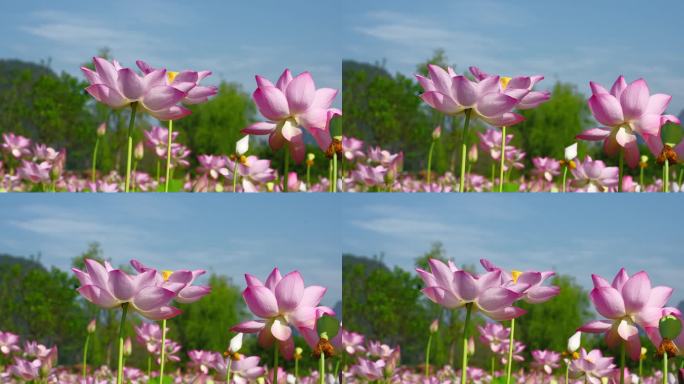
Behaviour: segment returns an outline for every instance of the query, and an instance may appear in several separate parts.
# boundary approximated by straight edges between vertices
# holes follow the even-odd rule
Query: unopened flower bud
[[[144,148],[143,143],[141,140],[136,146],[134,150],[134,158],[137,160],[142,160],[142,159],[144,155]]]
[[[234,353],[239,352],[239,351],[242,347],[243,339],[243,333],[238,333],[237,335],[233,337],[230,341],[228,350],[230,353]]]
[[[564,152],[565,160],[569,161],[575,159],[577,156],[577,149],[578,145],[577,143],[573,143],[573,144],[565,148]]]
[[[478,149],[477,145],[472,145],[467,155],[469,163],[476,163],[478,159]]]
[[[130,337],[127,337],[124,342],[123,347],[123,352],[124,356],[130,356],[132,353],[132,343]]]
[[[430,324],[429,331],[430,329],[430,333],[435,333],[438,331],[439,327],[439,321],[440,320],[436,319]]]
[[[578,331],[576,333],[571,336],[568,340],[567,347],[568,352],[572,353],[577,351],[580,347],[581,343],[581,333],[582,332]]]
[[[106,123],[102,122],[98,127],[96,131],[97,135],[97,136],[102,137],[105,135],[106,131]]]
[[[432,135],[433,140],[437,140],[441,137],[441,133],[442,129],[441,126],[438,126],[433,130]]]
[[[92,334],[93,333],[96,331],[96,319],[92,319],[88,324],[87,327],[87,332]]]
[[[239,155],[243,155],[248,151],[249,147],[249,135],[246,135],[241,139],[236,142],[236,153]]]

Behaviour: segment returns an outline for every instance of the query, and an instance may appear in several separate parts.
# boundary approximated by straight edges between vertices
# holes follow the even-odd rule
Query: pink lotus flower
[[[200,350],[192,350],[188,352],[188,356],[190,359],[190,363],[189,365],[193,367],[203,374],[209,374],[209,369],[215,365],[217,357],[221,356],[220,354],[212,352]]]
[[[632,168],[637,166],[639,162],[639,150],[637,144],[637,134],[648,140],[648,136],[659,136],[661,127],[668,121],[679,123],[679,119],[673,115],[663,115],[672,97],[665,94],[657,94],[651,95],[646,80],[638,79],[628,85],[622,75],[617,78],[609,92],[598,83],[590,82],[592,94],[588,101],[589,107],[596,120],[604,126],[588,129],[576,138],[593,141],[604,141],[604,149],[607,154],[614,155],[620,150],[624,150],[626,162]]]
[[[357,164],[356,169],[351,172],[351,177],[355,182],[369,186],[379,186],[385,184],[385,178],[387,174],[387,170],[384,166],[380,165],[374,167],[372,166],[361,164]]]
[[[604,357],[601,351],[597,349],[591,350],[588,354],[583,347],[580,351],[580,357],[572,362],[570,367],[575,375],[580,377],[585,376],[588,382],[592,384],[602,384],[601,378],[611,375],[615,368],[612,357]]]
[[[216,95],[218,91],[217,87],[213,86],[200,86],[199,82],[213,73],[210,71],[197,71],[185,70],[166,77],[166,84],[179,90],[187,94],[180,102],[187,104],[200,104],[208,101],[209,97]],[[144,75],[150,74],[158,70],[165,70],[163,69],[154,69],[141,59],[135,62]]]
[[[491,158],[496,161],[500,160],[501,156],[501,147],[502,131],[497,129],[487,129],[484,133],[478,132],[478,136],[480,137],[480,141],[479,145],[482,150],[488,152]],[[513,138],[513,134],[506,134],[506,152],[513,151],[514,147],[508,145]]]
[[[19,340],[19,336],[15,334],[8,332],[4,332],[0,331],[0,353],[5,354],[3,355],[8,355],[13,352],[19,351],[20,349],[18,346]]]
[[[579,331],[591,333],[605,333],[607,346],[616,348],[620,343],[626,342],[630,357],[634,360],[638,360],[641,353],[638,325],[651,334],[653,328],[657,328],[663,308],[671,296],[673,289],[665,286],[652,287],[651,282],[646,272],[642,271],[630,276],[623,267],[616,275],[611,284],[599,275],[592,275],[594,287],[590,293],[590,298],[598,313],[608,319],[592,321],[582,326]]]
[[[485,270],[492,272],[497,271],[501,271],[501,281],[503,286],[512,290],[518,292],[522,295],[521,299],[532,304],[537,304],[545,302],[556,296],[560,293],[560,288],[556,286],[543,286],[544,282],[549,278],[555,275],[555,272],[551,271],[540,272],[536,271],[516,272],[516,276],[496,266],[487,259],[481,259],[480,261]]]
[[[286,359],[292,359],[294,351],[294,342],[290,326],[294,326],[305,338],[312,348],[319,339],[315,329],[317,320],[324,314],[334,315],[334,311],[328,307],[318,306],[327,289],[320,286],[313,286],[305,287],[304,282],[299,272],[295,271],[288,274],[283,277],[276,267],[268,277],[265,284],[255,277],[249,274],[244,274],[247,286],[242,295],[248,307],[252,313],[262,319],[247,321],[236,325],[231,328],[231,332],[254,333],[259,333],[259,344],[265,348],[270,348],[276,341]]]
[[[511,111],[521,100],[501,91],[500,76],[488,76],[477,82],[472,81],[462,75],[456,75],[453,69],[449,67],[445,70],[438,66],[432,64],[428,66],[429,77],[415,75],[425,92],[420,97],[431,107],[447,115],[456,115],[464,113],[468,109],[472,110],[475,116],[492,125],[497,127],[514,125],[524,120],[522,116]]]
[[[256,76],[257,88],[253,94],[253,98],[260,112],[268,121],[255,123],[241,131],[246,134],[263,135],[269,135],[269,144],[272,150],[277,150],[287,144],[295,161],[299,163],[305,159],[305,150],[302,127],[312,135],[322,150],[326,151],[332,141],[329,130],[330,121],[336,115],[341,115],[341,110],[331,107],[332,103],[337,94],[337,90],[329,88],[316,89],[315,83],[309,72],[304,72],[293,78],[290,70],[286,69],[275,84],[260,76]]]
[[[375,361],[369,360],[363,358],[359,358],[356,365],[352,366],[350,369],[350,373],[356,375],[369,381],[379,380],[384,378],[384,373],[385,363],[383,359]]]
[[[534,166],[533,174],[544,180],[548,182],[552,182],[554,177],[560,175],[560,163],[558,160],[548,157],[536,157],[531,160]]]
[[[14,361],[14,365],[9,367],[9,372],[13,375],[21,379],[28,381],[32,381],[38,379],[40,376],[40,369],[42,364],[40,360],[36,359],[32,361],[28,361],[15,356]]]
[[[512,360],[517,362],[521,362],[525,360],[521,354],[525,350],[526,346],[522,342],[518,341],[514,341],[513,345],[513,349]],[[500,354],[501,358],[501,362],[504,366],[508,364],[508,354],[510,346],[510,339],[503,341],[501,347]]]
[[[241,160],[237,168],[238,174],[241,179],[241,182],[244,192],[258,192],[257,184],[261,184],[275,180],[276,176],[275,171],[270,166],[272,161],[265,159],[260,159],[256,156],[250,155]],[[229,179],[232,180],[234,176],[232,173],[235,165],[234,160],[228,158]],[[297,177],[292,177],[287,179],[289,182],[296,181]],[[293,187],[288,190],[298,190]]]
[[[167,304],[176,296],[176,292],[169,289],[158,286],[155,277],[157,272],[153,269],[134,276],[128,274],[122,270],[112,268],[110,264],[105,261],[104,266],[95,260],[85,259],[86,272],[72,268],[82,286],[77,291],[90,302],[103,308],[115,308],[127,303],[134,310],[149,319],[155,320],[170,319],[182,312],[178,309]]]
[[[533,76],[521,76],[510,78],[506,78],[507,81],[499,82],[500,89],[503,93],[513,97],[519,100],[515,107],[521,109],[532,109],[549,100],[551,95],[549,91],[533,91],[532,88],[545,77],[541,75],[535,75]],[[478,67],[472,66],[468,69],[478,82],[493,76],[482,71]]]
[[[363,149],[364,141],[351,137],[342,137],[342,146],[345,158],[349,161],[356,159],[361,159],[365,157],[365,154],[362,149]]]
[[[27,156],[31,154],[30,147],[31,141],[26,137],[9,132],[10,133],[3,133],[2,137],[3,137],[2,149],[16,159],[20,159]]]
[[[215,366],[220,378],[226,379],[228,365],[230,365],[231,369],[231,382],[238,384],[245,384],[253,382],[259,377],[263,376],[266,372],[265,368],[259,365],[260,357],[254,356],[243,357],[238,360],[232,360],[229,358],[224,358],[219,354],[217,354]],[[278,378],[281,376],[279,372]]]
[[[230,173],[228,167],[228,157],[221,155],[199,155],[198,160],[200,164],[198,171],[203,174],[206,174],[213,179],[216,180],[221,176],[227,177]]]
[[[154,354],[158,354],[160,350],[161,341],[162,337],[162,332],[161,327],[156,323],[152,323],[144,322],[139,326],[135,326],[136,339],[140,344],[144,346],[149,353]]]
[[[448,265],[436,259],[429,259],[429,264],[431,268],[431,273],[420,269],[416,269],[426,286],[422,291],[430,300],[449,309],[458,308],[470,303],[474,304],[473,309],[480,310],[486,316],[498,321],[509,320],[516,318],[527,312],[523,309],[511,306],[514,302],[523,297],[523,294],[507,288],[502,285],[502,271],[496,270],[478,276],[457,268],[452,263]]]
[[[365,348],[363,347],[364,339],[364,335],[342,329],[340,333],[341,339],[341,345],[345,352],[351,355],[355,355],[356,353],[360,353],[365,352]]]
[[[211,292],[211,287],[207,286],[196,286],[191,284],[200,276],[207,272],[200,269],[192,271],[188,270],[167,271],[160,273],[156,270],[146,266],[134,259],[130,263],[136,271],[142,274],[152,271],[154,275],[154,281],[156,285],[174,292],[176,295],[173,299],[180,303],[191,303],[197,301]]]
[[[93,71],[85,67],[80,67],[90,84],[85,90],[98,101],[115,109],[122,108],[134,103],[138,103],[140,111],[144,111],[160,120],[175,120],[191,114],[190,110],[177,104],[188,97],[188,93],[168,84],[167,71],[163,69],[154,70],[142,76],[138,75],[133,69],[122,67],[115,59],[111,62],[99,57],[94,57],[93,62],[97,70]]]
[[[485,326],[477,326],[480,333],[480,340],[484,345],[488,346],[493,353],[498,353],[502,352],[502,347],[503,343],[508,341],[510,334],[510,328],[505,327],[499,323],[486,323]]]
[[[550,375],[552,374],[553,370],[559,367],[560,357],[560,353],[552,351],[544,350],[535,350],[531,352],[534,361],[532,366],[545,372]]]
[[[22,165],[17,170],[17,175],[23,179],[37,184],[40,183],[47,183],[51,182],[51,175],[52,165],[45,161],[38,164],[27,160],[22,160]]]
[[[607,167],[603,161],[599,160],[593,160],[590,156],[586,156],[584,161],[576,161],[576,168],[571,170],[571,172],[575,179],[572,184],[575,188],[587,192],[606,192],[617,187],[619,176],[619,167]]]

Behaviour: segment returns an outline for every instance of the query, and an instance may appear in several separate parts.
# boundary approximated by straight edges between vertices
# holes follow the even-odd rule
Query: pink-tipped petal
[[[259,321],[249,320],[251,321],[246,321],[238,324],[230,328],[230,332],[247,333],[256,333],[260,331],[265,327],[265,323]]]
[[[287,87],[293,79],[293,77],[290,70],[286,68],[278,79],[276,83],[276,87],[285,92]]]
[[[145,92],[144,84],[142,78],[131,69],[129,68],[125,68],[118,71],[119,88],[123,94],[126,98],[135,100],[143,96]]]
[[[137,292],[132,278],[124,272],[120,270],[114,270],[109,272],[109,290],[118,300],[123,301],[128,301],[132,299]]]
[[[265,318],[276,316],[278,313],[278,304],[275,296],[271,290],[264,286],[248,286],[243,293],[243,297],[251,312],[260,317]]]
[[[115,89],[103,84],[95,84],[87,87],[86,91],[98,101],[103,103],[113,108],[119,108],[129,104],[129,101],[126,99]]]
[[[607,321],[598,320],[596,321],[592,321],[585,324],[577,330],[579,331],[589,333],[602,333],[607,331],[611,329],[612,323]]]
[[[521,295],[511,290],[501,287],[494,287],[483,292],[477,300],[478,305],[484,310],[489,312],[499,310],[503,308],[508,307],[514,303]]]
[[[160,287],[152,286],[144,288],[137,292],[133,300],[135,307],[143,311],[151,311],[157,308],[167,305],[176,295],[173,291]]]
[[[524,315],[527,311],[521,308],[515,307],[508,307],[490,312],[486,312],[485,314],[492,319],[498,321],[505,321],[513,319]]]
[[[620,294],[614,287],[599,287],[592,290],[590,294],[590,297],[595,306],[597,311],[606,318],[613,319],[619,318],[625,315],[625,307],[622,296]]]
[[[185,97],[185,93],[173,87],[165,85],[157,86],[149,90],[144,96],[142,101],[145,106],[146,107],[153,111],[166,109],[177,103]]]
[[[246,128],[245,128],[240,131],[245,134],[258,135],[267,135],[271,133],[275,130],[277,126],[275,123],[267,122],[259,122],[252,124]]]
[[[452,90],[456,100],[458,103],[465,107],[469,107],[473,106],[477,102],[478,96],[478,89],[476,85],[471,81],[464,76],[457,76],[453,78]]]
[[[105,290],[93,285],[88,285],[80,287],[76,290],[89,301],[98,306],[105,308],[111,308],[117,306],[120,302],[113,297],[110,293]]]
[[[645,111],[649,102],[649,90],[646,82],[642,79],[638,79],[630,84],[621,94],[619,99],[625,119],[632,119],[637,118],[642,115]]]
[[[609,126],[621,125],[624,120],[622,108],[618,100],[613,95],[607,94],[596,94],[589,98],[588,103],[589,107],[597,121],[598,121],[602,124]]]
[[[304,291],[304,282],[298,270],[285,275],[275,288],[275,296],[278,303],[278,307],[281,312],[288,312],[294,310],[301,302]]]
[[[148,311],[140,311],[141,314],[148,319],[158,321],[163,320],[167,320],[171,318],[175,317],[181,314],[182,312],[181,310],[175,307],[167,306],[163,306],[161,307],[157,307],[152,309]]]
[[[453,273],[453,282],[454,290],[457,296],[466,301],[473,301],[477,298],[480,293],[478,283],[471,274],[466,271],[461,270]]]
[[[323,297],[327,290],[327,288],[321,286],[317,286],[313,285],[314,286],[309,286],[304,289],[300,303],[301,306],[309,306],[314,307],[318,306]]]
[[[303,72],[292,80],[286,88],[285,93],[289,107],[290,113],[301,113],[307,110],[311,106],[315,96],[315,84],[309,72]]]
[[[610,135],[611,131],[609,128],[601,127],[597,127],[595,128],[591,128],[584,131],[580,134],[576,136],[577,139],[593,141],[599,141],[603,140]]]
[[[279,89],[275,87],[265,86],[266,87],[261,87],[254,91],[253,98],[261,114],[268,119],[275,121],[280,120],[288,116],[290,112],[287,99],[284,93]]]

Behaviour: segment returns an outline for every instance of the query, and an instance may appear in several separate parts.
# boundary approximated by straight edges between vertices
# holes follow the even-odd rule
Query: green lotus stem
[[[569,372],[570,360],[568,360],[565,367],[565,384],[569,384]]]
[[[83,358],[83,362],[82,373],[83,380],[85,380],[87,375],[87,359],[89,344],[90,337],[90,333],[88,333],[86,339],[84,346]]]
[[[491,179],[492,185],[494,184],[496,175],[496,163],[494,162],[492,162],[491,167]]]
[[[618,188],[618,192],[622,192],[623,190],[622,182],[623,182],[624,162],[624,150],[620,149],[619,154],[619,173]]]
[[[436,139],[435,141],[434,138],[431,142],[429,149],[428,155],[427,170],[427,174],[426,178],[427,180],[427,184],[429,187],[431,180],[431,166],[433,154]]]
[[[620,384],[624,384],[625,380],[625,373],[624,375],[626,362],[625,359],[625,342],[621,342],[620,362]]]
[[[285,147],[284,164],[283,185],[283,192],[288,192],[288,188],[289,168],[289,147]]]
[[[680,169],[678,179],[678,185],[680,186],[682,185],[682,181],[684,177],[684,168],[679,167],[681,168]]]
[[[668,354],[666,351],[663,355],[663,374],[662,383],[664,384],[668,384]],[[666,163],[667,165],[667,160]]]
[[[337,176],[338,171],[337,160],[337,152],[333,153],[333,177],[332,192],[337,192]]]
[[[505,157],[506,137],[506,126],[503,126],[502,129],[501,150],[500,157],[500,161],[499,184],[499,193],[503,192],[504,176]]]
[[[469,326],[473,303],[466,303],[466,317],[464,325],[463,340],[463,349],[461,373],[461,384],[466,384],[467,369],[468,359],[468,346],[469,330]],[[467,116],[469,116],[469,112],[467,112]]]
[[[463,193],[465,184],[465,172],[467,157],[467,152],[468,148],[467,146],[469,122],[470,122],[471,109],[466,109],[465,114],[465,120],[464,125],[462,146],[461,161],[461,165],[459,185],[459,192]]]
[[[99,146],[100,138],[99,134],[96,138],[96,140],[93,152],[92,158],[92,162],[91,179],[92,183],[95,183],[96,179],[96,166]]]
[[[170,173],[171,167],[171,149],[172,143],[173,125],[173,121],[169,120],[168,134],[167,143],[167,149],[166,170],[165,187],[164,192],[169,192]]]
[[[295,358],[295,378],[295,383],[298,383],[299,381],[299,358]]]
[[[644,167],[640,166],[640,175],[639,179],[640,191],[643,192],[644,192]]]
[[[158,383],[163,384],[164,374],[165,361],[166,343],[166,319],[162,320],[162,339],[161,343],[160,370],[160,379]]]
[[[339,358],[336,363],[335,365],[334,372],[334,376],[337,377],[338,377],[339,371],[341,364],[341,358]]]
[[[496,356],[492,356],[491,359],[491,374],[493,380],[495,377],[495,370]]]
[[[670,175],[669,166],[669,160],[666,159],[663,166],[663,172],[664,180],[663,182],[664,192],[669,192],[669,173]]]
[[[642,381],[643,373],[643,356],[640,356],[639,360],[638,373],[639,379],[639,383],[643,382]]]
[[[321,351],[319,362],[319,384],[325,384],[325,354]],[[274,383],[276,382],[275,380]]]
[[[509,347],[507,365],[507,375],[506,384],[510,384],[511,383],[513,358],[514,341],[515,323],[515,318],[511,320],[511,325],[509,341]]]
[[[277,343],[275,344],[274,345],[274,357],[273,374],[273,378],[272,383],[277,383],[278,368],[278,364],[279,352]]]
[[[131,103],[131,115],[127,134],[128,138],[127,157],[126,171],[125,186],[125,192],[129,192],[130,183],[131,167],[132,160],[133,144],[132,131],[134,127],[136,115],[137,107],[137,102]]]
[[[118,364],[117,375],[117,384],[122,384],[123,380],[123,358],[124,342],[125,322],[128,309],[128,303],[123,303],[121,306],[122,310],[122,314],[120,323],[119,334]]]
[[[239,158],[236,158],[233,170],[233,193],[235,193],[236,192],[238,175],[237,171],[238,169]]]
[[[333,184],[332,180],[333,178],[333,167],[332,160],[329,160],[328,174],[328,178],[329,182],[328,192],[332,192]]]
[[[568,165],[565,165],[564,167],[562,179],[562,192],[564,193],[566,192],[567,182]]]
[[[425,377],[427,381],[429,377],[429,362],[430,358],[431,346],[433,335],[432,331],[430,332],[428,340],[426,349],[425,370]]]
[[[157,165],[156,170],[156,179],[158,185],[160,183],[161,171],[161,163],[159,159],[158,158],[156,165]]]
[[[151,371],[152,359],[151,355],[148,355],[147,368],[147,373],[148,381],[151,376]]]
[[[232,360],[229,356],[228,361],[227,374],[226,379],[226,383],[229,384],[231,383],[232,367]]]
[[[311,167],[310,163],[307,161],[306,167],[307,165],[306,172],[306,179],[307,191],[310,191],[311,185],[310,179]]]

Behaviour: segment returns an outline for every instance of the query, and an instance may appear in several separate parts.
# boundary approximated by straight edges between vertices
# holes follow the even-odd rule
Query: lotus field
[[[509,77],[488,74],[473,66],[466,75],[457,74],[452,68],[428,64],[427,76],[415,75],[422,92],[419,97],[451,126],[451,137],[460,137],[457,168],[439,175],[431,170],[434,146],[442,137],[444,127],[438,126],[423,135],[432,137],[430,146],[425,148],[426,170],[419,172],[404,172],[404,152],[384,149],[381,136],[370,142],[345,136],[341,110],[333,107],[338,90],[317,87],[309,71],[294,76],[287,68],[275,82],[257,75],[252,99],[262,119],[245,127],[230,127],[245,134],[235,144],[233,153],[197,153],[180,142],[172,123],[192,113],[186,106],[212,102],[218,87],[200,85],[212,72],[188,70],[176,72],[137,61],[137,69],[122,66],[118,61],[95,57],[91,68],[81,67],[89,86],[84,90],[99,104],[128,118],[124,166],[105,173],[98,171],[99,144],[115,125],[107,120],[92,129],[95,140],[91,162],[78,169],[66,169],[66,157],[70,148],[54,148],[10,132],[3,134],[2,189],[6,191],[83,191],[116,192],[149,191],[284,192],[288,191],[472,192],[493,191],[628,192],[681,191],[684,180],[684,170],[677,166],[684,153],[684,143],[663,143],[662,127],[681,124],[677,117],[665,113],[672,96],[652,92],[643,78],[629,82],[620,75],[610,89],[590,81],[591,95],[587,102],[597,126],[575,136],[579,141],[600,142],[609,161],[594,159],[588,155],[578,155],[577,142],[568,142],[562,158],[540,156],[531,158],[532,169],[526,169],[526,153],[510,144],[516,134],[515,125],[526,119],[516,111],[534,109],[553,98],[551,91],[538,91],[533,88],[544,79],[542,75]],[[272,154],[280,156],[277,168],[269,159],[250,154],[250,149],[268,146]],[[135,132],[144,128],[143,140],[134,143]],[[477,121],[477,142],[468,142]]]
[[[333,309],[318,305],[327,289],[320,286],[306,286],[299,272],[295,271],[283,276],[276,267],[264,282],[249,274],[244,274],[247,286],[241,295],[255,319],[237,324],[230,329],[207,330],[232,335],[224,351],[188,350],[185,367],[180,365],[182,345],[167,337],[169,330],[166,320],[184,315],[173,303],[193,303],[212,293],[210,287],[193,284],[206,271],[197,270],[158,271],[133,259],[130,263],[135,273],[113,268],[109,263],[85,259],[85,270],[72,269],[80,284],[78,291],[82,298],[106,311],[115,311],[120,320],[116,365],[95,367],[88,364],[88,351],[93,339],[98,337],[98,318],[93,319],[84,330],[82,364],[74,367],[57,366],[58,345],[46,346],[31,340],[20,340],[19,336],[10,332],[0,332],[0,380],[4,383],[240,383],[290,382],[315,383],[334,382],[333,376],[340,373],[340,359],[336,351],[340,349],[342,335]],[[257,356],[244,356],[243,351],[243,340],[256,333],[259,347],[274,355],[273,365],[268,366]],[[128,366],[125,362],[136,348],[147,356],[147,365],[138,367]],[[312,358],[318,370],[299,370],[299,361]],[[295,346],[294,332],[303,336],[308,345]],[[286,371],[281,363],[294,361],[294,370]],[[135,334],[126,334],[126,323],[133,323]]]

